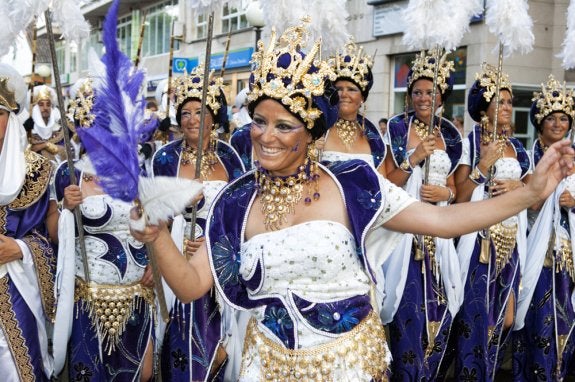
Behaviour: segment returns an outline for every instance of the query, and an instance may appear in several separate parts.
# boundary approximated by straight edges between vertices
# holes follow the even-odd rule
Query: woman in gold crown
[[[383,322],[389,323],[393,376],[394,380],[436,380],[447,346],[448,337],[453,319],[459,308],[463,294],[457,256],[453,240],[424,236],[405,235],[384,266],[389,287],[384,305]],[[434,69],[436,62],[436,51],[418,54],[407,77],[408,94],[414,110],[392,117],[388,123],[388,139],[390,154],[386,159],[386,171],[390,180],[407,191],[412,196],[422,201],[439,205],[447,205],[453,202],[456,192],[453,174],[459,162],[462,151],[461,137],[456,127],[447,118],[435,117],[435,128],[430,132],[430,120],[435,111],[432,107],[440,108],[451,93],[453,82],[451,74],[454,64],[444,56],[439,61],[435,104],[433,103]],[[427,174],[423,166],[429,166]]]
[[[0,376],[6,381],[49,381],[53,372],[53,363],[48,351],[48,338],[45,323],[54,319],[54,269],[55,257],[47,238],[44,222],[49,208],[49,196],[48,189],[52,168],[47,159],[27,149],[26,133],[17,116],[25,98],[26,85],[15,69],[5,64],[0,64]]]
[[[361,48],[352,41],[347,44],[344,52],[338,54],[330,60],[330,64],[337,76],[334,84],[339,96],[338,113],[338,119],[334,125],[321,140],[322,152],[321,161],[326,162],[354,159],[362,159],[374,166],[381,173],[385,175],[383,163],[385,157],[386,149],[381,132],[363,115],[359,114],[362,105],[364,106],[373,83],[373,76],[371,70],[373,63],[371,58],[363,53]]]
[[[548,194],[571,166],[570,157],[561,157],[575,153],[564,142],[549,149],[537,172],[537,182],[500,198],[478,203],[444,208],[418,202],[378,174],[372,166],[361,160],[334,162],[326,167],[310,159],[308,152],[311,143],[323,135],[336,118],[336,109],[326,96],[326,88],[335,75],[326,63],[315,59],[319,49],[318,41],[305,56],[300,50],[306,30],[300,26],[290,28],[281,36],[282,45],[278,46],[273,33],[271,46],[266,49],[260,40],[254,59],[249,107],[253,119],[251,135],[258,167],[226,186],[215,200],[207,219],[205,244],[188,260],[181,256],[165,225],[149,226],[134,234],[151,245],[157,253],[160,272],[181,301],[190,301],[202,296],[214,286],[224,302],[235,308],[248,312],[251,318],[246,330],[239,381],[270,380],[379,381],[388,379],[390,358],[379,313],[384,283],[381,266],[386,254],[404,231],[435,236],[453,236],[474,230],[514,214]]]
[[[474,374],[480,380],[493,380],[501,363],[504,348],[514,321],[517,294],[522,270],[525,264],[527,219],[525,211],[518,211],[517,215],[500,220],[486,232],[477,232],[461,237],[457,246],[465,288],[464,302],[455,321],[457,337],[455,376],[460,380]],[[529,156],[520,141],[511,136],[512,110],[512,88],[506,74],[501,73],[499,98],[496,94],[497,69],[485,63],[468,93],[468,113],[477,123],[464,143],[464,150],[460,165],[456,172],[457,202],[483,200],[487,191],[496,200],[517,189],[522,189],[529,178],[530,166]],[[486,180],[489,173],[493,175],[489,184]]]
[[[218,347],[226,337],[226,333],[220,328],[224,325],[219,307],[213,293],[209,293],[191,303],[185,304],[174,298],[174,294],[168,293],[168,305],[171,309],[170,318],[163,339],[161,358],[162,379],[166,381],[201,380],[211,380],[226,357]],[[172,223],[172,236],[187,256],[192,256],[195,250],[204,239],[205,223],[208,211],[218,192],[229,182],[241,175],[244,171],[242,163],[238,155],[231,146],[217,138],[217,125],[227,122],[227,110],[222,77],[214,78],[212,73],[207,92],[207,109],[205,115],[200,179],[204,185],[203,198],[197,207],[197,211],[193,239],[190,219],[194,216],[192,206],[188,207],[185,214],[177,216]],[[153,158],[153,176],[167,176],[194,179],[200,135],[201,104],[203,81],[203,67],[199,66],[188,75],[177,78],[174,82],[176,118],[183,134],[183,138],[169,143],[156,152]],[[163,333],[157,333],[160,340]]]
[[[573,261],[573,244],[572,237],[575,226],[575,173],[562,181],[544,204],[540,203],[535,207],[540,211],[528,234],[526,262],[522,276],[522,286],[519,292],[514,337],[514,376],[517,381],[563,380],[567,375],[573,373],[573,354],[575,347],[572,334],[575,327],[575,312],[572,299],[575,288],[575,271]],[[533,146],[531,154],[534,166],[538,163],[550,145],[565,138],[571,127],[575,116],[573,92],[562,85],[551,74],[546,85],[542,84],[541,93],[535,93],[530,114],[531,121],[538,131],[539,135]]]

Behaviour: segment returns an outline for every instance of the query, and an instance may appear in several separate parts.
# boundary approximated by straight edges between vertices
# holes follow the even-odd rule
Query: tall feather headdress
[[[562,65],[564,69],[571,69],[575,68],[575,0],[571,0],[568,8],[567,15],[567,27],[564,41],[562,45],[562,50],[558,57],[562,59]]]
[[[486,5],[486,14],[485,21],[490,31],[498,37],[499,41],[503,46],[504,56],[508,57],[517,51],[523,54],[530,52],[533,49],[534,37],[532,30],[533,26],[533,22],[528,12],[528,5],[527,0],[487,0]]]
[[[131,60],[120,51],[116,38],[117,14],[120,0],[114,0],[105,18],[103,30],[103,41],[106,53],[102,58],[102,64],[91,74],[94,96],[92,112],[95,116],[90,127],[77,129],[78,134],[87,151],[98,177],[98,183],[106,193],[115,198],[128,202],[134,201],[139,197],[143,207],[152,224],[157,224],[159,220],[164,220],[179,212],[189,203],[201,188],[196,182],[179,179],[168,180],[143,178],[140,174],[138,151],[139,137],[149,135],[149,130],[155,127],[155,123],[151,123],[145,117],[145,99],[141,93],[145,73],[133,66]],[[168,209],[159,208],[160,205],[173,207]],[[176,199],[167,201],[163,198]]]

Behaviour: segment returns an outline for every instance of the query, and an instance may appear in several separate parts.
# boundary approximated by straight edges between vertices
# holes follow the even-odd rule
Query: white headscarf
[[[18,195],[25,181],[26,169],[26,165],[24,153],[27,145],[27,139],[25,130],[15,113],[9,110],[5,106],[0,106],[0,108],[10,111],[2,148],[0,155],[0,205],[6,205],[12,202]]]
[[[56,108],[51,109],[50,117],[47,124],[45,123],[40,110],[39,105],[35,104],[32,110],[32,117],[34,121],[34,127],[32,132],[38,134],[42,139],[47,140],[52,136],[53,132],[59,130],[60,126],[56,124],[60,119],[60,111]]]

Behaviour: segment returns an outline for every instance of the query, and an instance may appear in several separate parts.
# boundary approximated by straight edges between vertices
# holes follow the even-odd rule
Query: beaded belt
[[[153,308],[154,306],[154,293],[153,289],[142,286],[139,282],[126,285],[97,284],[93,283],[88,284],[82,279],[76,278],[75,295],[75,302],[82,300],[82,309],[87,310],[93,324],[97,327],[102,337],[102,343],[105,343],[109,354],[113,351],[135,309],[139,309],[142,302],[146,303]]]
[[[499,223],[490,227],[490,231],[491,239],[495,248],[496,258],[496,275],[501,271],[509,261],[516,243],[516,238],[518,227],[517,222],[509,226]]]
[[[555,246],[555,235],[552,235],[549,248],[548,249],[544,263],[544,267],[551,267],[555,264],[555,273],[567,272],[572,280],[575,281],[575,269],[573,259],[573,255],[571,247],[571,242],[567,236],[567,238],[561,237],[559,241],[559,248],[554,252],[553,250]]]
[[[245,375],[246,368],[259,357],[260,361],[260,375],[262,380],[281,381],[332,381],[339,379],[334,375],[334,371],[343,367],[347,370],[357,371],[357,375],[364,375],[367,380],[378,381],[387,381],[387,371],[390,354],[388,350],[383,326],[377,314],[372,311],[358,325],[348,332],[327,343],[303,349],[288,349],[266,337],[258,328],[256,320],[252,317],[247,328],[243,354],[241,376]]]

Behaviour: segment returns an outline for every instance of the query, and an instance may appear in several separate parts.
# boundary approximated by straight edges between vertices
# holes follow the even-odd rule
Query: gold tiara
[[[412,63],[412,72],[410,77],[408,80],[408,89],[420,78],[427,78],[433,80],[435,71],[435,66],[437,54],[437,49],[435,48],[429,50],[427,56],[424,50],[420,52]],[[455,71],[454,66],[454,62],[450,60],[447,60],[447,52],[440,57],[437,75],[437,85],[443,95],[450,86],[449,81],[450,73]]]
[[[373,65],[373,59],[363,52],[363,47],[358,47],[352,39],[346,44],[344,49],[341,53],[337,53],[334,57],[329,60],[329,63],[335,72],[337,78],[350,78],[361,88],[362,92],[369,90],[370,84],[370,79],[367,78]]]
[[[47,100],[54,103],[52,91],[48,86],[44,85],[41,86],[39,86],[35,92],[34,97],[34,103],[37,103],[41,101]]]
[[[325,79],[335,80],[336,75],[326,61],[315,60],[320,50],[321,40],[316,41],[306,57],[299,49],[305,46],[308,35],[306,27],[310,20],[307,16],[300,25],[288,28],[276,42],[276,29],[272,29],[270,45],[265,49],[262,39],[258,43],[257,51],[253,54],[251,62],[253,80],[248,98],[251,103],[265,96],[272,98],[280,102],[301,118],[309,129],[313,128],[315,120],[320,117],[322,113],[320,109],[313,107],[313,97],[323,95],[325,90]]]
[[[538,124],[548,115],[554,112],[563,112],[573,119],[575,116],[573,94],[573,89],[567,89],[564,81],[562,85],[556,80],[553,75],[549,75],[549,78],[547,84],[541,84],[542,92],[534,92],[534,97],[532,101],[536,102],[537,113],[535,113],[535,118]]]
[[[484,99],[489,103],[496,91],[497,79],[497,68],[492,65],[483,62],[481,72],[475,74],[475,79],[479,81],[480,87],[486,88],[483,94]],[[511,83],[507,74],[502,72],[500,78],[500,90],[505,89],[512,93],[512,87]]]
[[[94,94],[92,86],[92,79],[87,79],[80,87],[75,98],[70,102],[71,112],[67,115],[71,115],[76,122],[76,119],[81,127],[86,128],[91,127],[91,126],[95,119],[95,115],[91,112],[94,104]]]
[[[178,77],[172,80],[172,86],[175,91],[175,105],[176,111],[186,99],[193,98],[202,99],[203,74],[204,72],[203,65],[199,65],[190,72],[189,74]],[[214,77],[214,71],[212,70],[209,75],[209,83],[207,91],[207,95],[206,104],[216,116],[221,106],[221,95],[223,84],[223,78],[219,77]]]
[[[15,97],[15,92],[8,87],[9,77],[0,77],[0,106],[3,106],[11,110],[17,110],[18,106]]]

